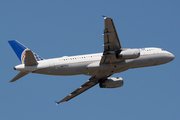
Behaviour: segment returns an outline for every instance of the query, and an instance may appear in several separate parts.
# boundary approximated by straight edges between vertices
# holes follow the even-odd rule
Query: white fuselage
[[[38,65],[32,66],[26,66],[23,64],[18,65],[14,67],[14,69],[19,71],[36,73],[40,74],[55,75],[76,75],[83,74],[92,76],[98,73],[113,73],[111,74],[122,72],[129,69],[142,67],[153,66],[163,64],[171,61],[174,59],[174,55],[169,52],[159,48],[144,48],[140,49],[140,57],[139,57],[135,59],[128,59],[122,60],[119,62],[111,64],[105,64],[101,65],[99,64],[102,56],[102,53],[73,56],[68,57],[66,56],[58,58],[42,60],[43,61],[38,61]]]

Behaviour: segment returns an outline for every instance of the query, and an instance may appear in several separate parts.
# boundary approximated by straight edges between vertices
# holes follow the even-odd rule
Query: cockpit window
[[[166,50],[162,49],[160,50],[164,51]]]

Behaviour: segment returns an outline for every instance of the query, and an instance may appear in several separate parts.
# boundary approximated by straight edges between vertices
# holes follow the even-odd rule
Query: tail
[[[25,60],[26,52],[30,50],[25,46],[16,40],[11,40],[9,41],[8,41],[10,45],[16,54],[22,64],[25,64]],[[32,52],[36,60],[39,61],[43,60],[43,58],[36,54],[37,53]]]
[[[18,57],[21,63],[24,64],[26,65],[24,66],[31,66],[39,64],[36,62],[39,61],[43,60],[43,58],[39,56],[30,50],[25,46],[16,40],[11,40],[9,41],[8,41],[14,51]],[[28,72],[23,72],[21,71],[18,75],[13,78],[10,82],[13,82],[24,76],[28,74]]]

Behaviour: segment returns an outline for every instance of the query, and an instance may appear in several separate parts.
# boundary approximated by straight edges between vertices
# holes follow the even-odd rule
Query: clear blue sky
[[[53,120],[70,120],[74,119],[81,120],[120,120],[118,119],[127,120],[153,120],[170,120],[180,120],[180,74],[179,70],[180,66],[180,54],[179,50],[180,38],[180,0],[128,0],[124,1],[116,0],[99,0],[83,1],[79,0],[75,1],[65,0],[67,1],[54,0],[50,1],[44,0],[33,0],[29,1],[25,0],[0,0],[0,42],[1,48],[0,52],[1,56],[0,74],[1,78],[0,83],[0,120]],[[114,21],[122,47],[127,48],[159,47],[171,52],[175,55],[175,59],[170,63],[159,66],[133,69],[112,76],[124,78],[124,86],[114,89],[101,89],[98,85],[90,89],[84,93],[69,101],[62,103],[58,106],[53,102],[60,100],[70,93],[89,79],[89,76],[82,75],[76,76],[51,76],[34,74],[30,74],[13,83],[8,82],[20,72],[14,71],[13,68],[16,65],[21,63],[9,45],[7,41],[16,39],[44,58],[53,58],[57,57],[103,52],[103,36],[104,22],[102,15],[110,16]]]

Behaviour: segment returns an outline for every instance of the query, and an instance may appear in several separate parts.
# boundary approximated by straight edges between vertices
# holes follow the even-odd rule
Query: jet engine
[[[123,79],[120,77],[115,77],[117,78],[114,77],[110,77],[112,78],[107,78],[107,79],[99,83],[100,88],[115,88],[123,86]]]
[[[126,49],[120,52],[120,53],[116,55],[117,59],[131,59],[138,58],[140,55],[140,50],[138,49]]]

